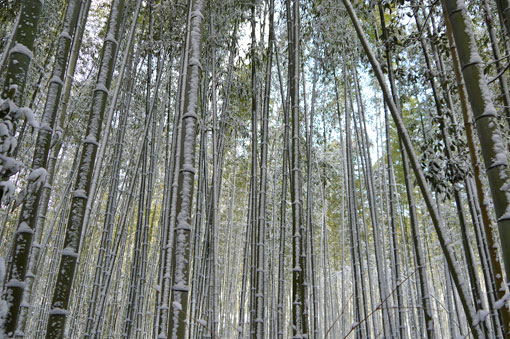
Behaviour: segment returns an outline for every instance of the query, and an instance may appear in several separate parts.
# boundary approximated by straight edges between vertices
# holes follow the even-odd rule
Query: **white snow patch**
[[[68,256],[76,258],[78,258],[79,255],[78,254],[74,249],[70,247],[67,247],[63,249],[61,253],[63,257],[64,256]]]
[[[192,165],[188,164],[183,164],[182,171],[185,171],[190,172],[194,174],[196,173],[196,170]]]
[[[17,110],[15,117],[16,119],[25,118],[30,126],[35,127],[33,128],[38,128],[39,126],[38,122],[35,120],[35,116],[32,110],[28,107],[22,107]]]
[[[86,199],[88,198],[86,193],[85,190],[81,189],[77,189],[79,190],[75,190],[73,194],[73,198],[81,198]]]
[[[60,308],[53,308],[49,311],[49,315],[62,315],[66,316],[68,315],[68,311],[64,309]]]
[[[24,45],[20,43],[16,43],[15,46],[10,49],[10,54],[15,53],[23,54],[24,55],[31,59],[33,58],[33,54],[31,50],[29,49]]]
[[[188,292],[190,289],[190,287],[186,285],[180,284],[175,284],[172,289],[175,291]]]
[[[496,309],[500,309],[507,303],[510,298],[510,292],[506,292],[504,296],[500,299],[495,302],[495,307]]]
[[[15,187],[13,183],[11,181],[7,180],[8,181],[1,181],[0,183],[0,187],[3,191],[3,201],[7,201],[8,199],[12,198],[15,192]]]
[[[187,113],[183,115],[183,119],[189,118],[198,119],[198,115],[194,112],[187,112]]]
[[[43,185],[46,181],[48,174],[48,173],[45,168],[39,167],[41,168],[34,169],[30,174],[29,173],[28,180],[36,185],[36,186]]]
[[[14,173],[18,172],[21,167],[23,166],[23,162],[15,160],[14,158],[3,155],[0,154],[0,159],[2,162],[2,170],[5,171],[9,172]]]
[[[200,19],[201,20],[205,19],[204,18],[204,17],[201,12],[200,10],[194,10],[193,12],[192,10],[191,16],[192,18],[196,18],[195,17]]]
[[[17,280],[19,279],[12,279],[7,282],[6,287],[20,288],[24,288],[25,287],[25,283],[22,281]]]
[[[506,220],[509,220],[510,218],[510,213],[508,210],[507,212],[503,214],[503,215],[498,218],[498,222]]]
[[[2,149],[1,151],[6,154],[12,154],[12,153],[15,149],[17,145],[17,140],[16,138],[11,136],[7,136],[4,140],[2,145]]]
[[[490,167],[493,167],[501,165],[507,165],[507,160],[505,146],[500,134],[498,133],[493,133],[492,137],[491,138],[493,142],[493,150],[495,154],[493,161]]]
[[[62,31],[59,37],[60,38],[62,38],[70,40],[72,39],[70,35],[67,31]]]
[[[2,123],[0,123],[0,137],[4,137],[8,135],[9,135],[9,130],[6,124]]]
[[[480,311],[479,309],[475,316],[473,322],[473,326],[477,326],[480,322],[486,321],[485,320],[489,314],[489,312],[485,310],[481,309]]]
[[[107,41],[114,43],[112,44],[117,44],[117,41],[112,33],[108,33],[107,36],[104,41],[107,42],[109,42]]]
[[[18,227],[16,232],[19,233],[26,233],[33,234],[34,232],[34,230],[28,226],[29,225],[25,222],[22,222]]]
[[[56,83],[60,85],[61,86],[65,85],[64,84],[62,80],[59,76],[54,75],[50,80],[50,82]]]
[[[199,58],[195,57],[191,57],[193,58],[190,58],[189,65],[192,66],[199,66],[197,67],[202,68],[201,62],[200,62]]]
[[[86,143],[95,144],[93,145],[99,146],[99,144],[96,139],[96,138],[90,135],[86,137],[83,142]]]
[[[16,112],[18,108],[18,106],[12,101],[13,100],[7,99],[0,103],[0,109],[2,110],[6,110],[10,113]]]
[[[99,84],[96,85],[95,90],[98,91],[102,91],[108,95],[109,91],[104,84],[99,83]]]

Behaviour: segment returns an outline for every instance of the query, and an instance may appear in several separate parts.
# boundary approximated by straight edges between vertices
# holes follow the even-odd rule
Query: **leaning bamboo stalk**
[[[122,151],[122,145],[125,133],[123,130],[127,121],[127,112],[128,108],[124,107],[121,111],[125,114],[121,114],[118,134],[115,146],[117,156],[114,159],[114,166],[112,170],[112,175],[113,179],[111,183],[110,190],[111,198],[108,199],[108,204],[102,237],[101,246],[99,252],[90,303],[86,328],[84,336],[87,338],[89,334],[93,335],[92,331],[98,297],[99,293],[100,279],[103,274],[104,268],[103,263],[106,252],[107,239],[111,234],[111,220],[117,193],[118,174],[120,167],[120,159]],[[132,51],[135,30],[141,2],[138,0],[135,10],[128,37],[127,42],[123,55],[116,86],[113,95],[108,114],[107,123],[107,128],[103,137],[105,140],[101,145],[99,152],[100,156],[95,168],[94,177],[98,176],[101,168],[102,158],[101,154],[104,154],[107,142],[111,122],[123,81],[126,65],[132,61],[129,56]]]
[[[116,60],[120,25],[124,7],[124,0],[113,0],[108,24],[107,33],[103,47],[101,63],[95,89],[94,90],[86,136],[83,142],[82,151],[72,199],[69,217],[66,227],[66,234],[61,255],[60,267],[51,305],[46,334],[46,338],[60,338],[64,336],[65,325],[69,304],[69,298],[76,268],[82,232],[84,214],[93,174],[93,166],[96,156],[106,102]]]
[[[457,211],[461,232],[463,248],[467,265],[468,275],[470,280],[473,299],[476,309],[480,310],[484,309],[484,305],[479,285],[478,276],[475,270],[475,263],[467,231],[467,223],[464,208],[464,202],[461,196],[458,185],[453,185],[453,194]],[[436,110],[439,120],[441,134],[444,144],[446,157],[449,161],[453,161],[453,153],[449,133],[446,124],[446,114],[439,98],[439,89],[435,77],[433,76],[432,63],[425,40],[422,35],[420,42],[423,52],[426,68],[431,75],[429,79]],[[445,92],[445,99],[448,110],[453,110],[451,99],[448,92]],[[418,13],[415,13],[415,19],[418,30],[422,31],[422,23]],[[486,333],[485,322],[481,322],[482,329]],[[438,60],[441,69],[442,63]]]

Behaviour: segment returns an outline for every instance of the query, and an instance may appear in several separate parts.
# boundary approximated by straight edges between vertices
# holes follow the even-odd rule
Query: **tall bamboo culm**
[[[83,224],[88,196],[90,189],[95,161],[101,133],[102,122],[114,69],[116,61],[120,26],[124,8],[124,0],[113,0],[101,57],[101,61],[92,100],[85,138],[83,142],[74,189],[72,197],[69,217],[65,229],[65,238],[61,255],[57,279],[55,285],[46,330],[46,338],[64,338],[69,304],[69,297],[73,286],[74,276],[80,252]]]

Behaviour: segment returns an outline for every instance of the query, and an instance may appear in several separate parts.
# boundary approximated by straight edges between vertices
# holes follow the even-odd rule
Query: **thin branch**
[[[389,294],[386,298],[382,300],[380,304],[373,310],[368,314],[368,316],[363,319],[354,326],[352,326],[350,331],[344,336],[344,339],[348,337],[353,331],[355,329],[359,326],[364,322],[365,322],[378,310],[382,309],[382,305],[391,297],[394,292],[398,290],[398,288],[412,276],[417,272],[417,268],[407,277],[396,285],[394,289]]]

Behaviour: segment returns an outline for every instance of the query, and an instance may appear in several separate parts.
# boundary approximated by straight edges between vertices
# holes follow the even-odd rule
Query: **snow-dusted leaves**
[[[13,183],[11,181],[7,180],[8,181],[1,181],[0,184],[0,189],[3,193],[2,199],[1,203],[3,203],[7,204],[13,197],[15,192],[15,188]]]
[[[33,170],[32,171],[28,177],[28,182],[32,184],[33,189],[37,191],[40,187],[46,183],[47,178],[48,174],[45,168],[38,168]]]
[[[32,127],[34,128],[38,128],[40,124],[36,121],[35,116],[33,112],[30,108],[26,107],[20,107],[16,112],[14,116],[15,119],[26,119],[27,123]]]

